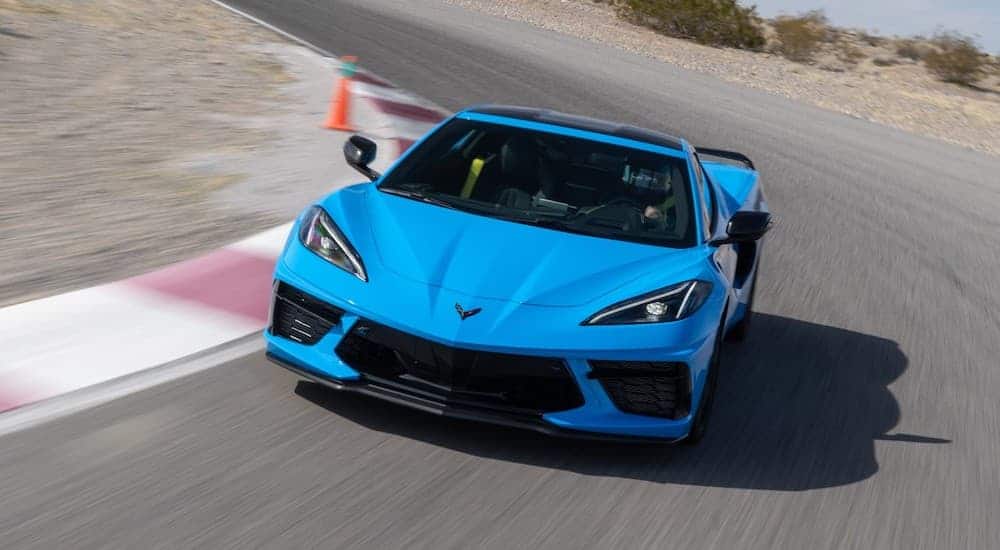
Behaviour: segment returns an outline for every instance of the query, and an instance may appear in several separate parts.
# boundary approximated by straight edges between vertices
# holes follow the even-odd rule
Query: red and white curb
[[[9,410],[162,365],[246,336],[265,328],[274,264],[292,224],[285,224],[199,257],[133,278],[6,307],[0,309],[0,412]],[[352,85],[353,95],[366,103],[356,102],[364,133],[395,142],[399,148],[393,158],[447,115],[442,111],[376,77],[363,73]]]
[[[283,225],[203,256],[137,277],[20,304],[0,309],[0,412],[160,365],[260,330],[265,323],[274,264],[290,225]]]
[[[358,72],[352,79],[350,87],[352,99],[363,101],[362,112],[365,106],[371,111],[366,118],[369,124],[365,129],[365,133],[384,140],[389,140],[396,145],[396,155],[401,155],[431,128],[448,116],[444,110],[386,81],[365,72]]]

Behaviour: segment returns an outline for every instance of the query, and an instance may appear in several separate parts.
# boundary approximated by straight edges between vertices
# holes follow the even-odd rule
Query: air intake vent
[[[442,405],[493,410],[516,414],[536,415],[578,407],[583,404],[583,398],[571,373],[561,359],[496,353],[451,347],[363,319],[357,322],[336,348],[337,355],[354,369],[361,373],[370,384],[436,401]]]
[[[688,415],[690,408],[690,391],[689,372],[687,366],[681,363],[604,361],[590,361],[592,371],[588,374],[588,378],[597,379],[617,408],[628,413],[674,419],[680,419]]]
[[[331,328],[339,323],[344,312],[340,309],[328,304],[285,283],[279,283],[274,298],[271,328],[271,333],[304,344],[314,344],[327,334]]]

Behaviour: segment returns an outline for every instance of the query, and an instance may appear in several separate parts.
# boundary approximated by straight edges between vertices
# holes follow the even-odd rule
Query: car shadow
[[[887,386],[905,372],[908,360],[893,340],[767,314],[756,314],[749,341],[724,347],[719,392],[709,434],[697,447],[611,443],[553,438],[531,432],[444,418],[419,413],[357,395],[338,392],[307,382],[299,382],[297,394],[347,419],[365,427],[483,457],[571,471],[587,475],[624,477],[664,483],[774,490],[802,490],[843,485],[868,478],[878,471],[873,440],[880,439],[908,444],[949,443],[945,439],[907,434],[888,434],[900,419],[899,406]]]

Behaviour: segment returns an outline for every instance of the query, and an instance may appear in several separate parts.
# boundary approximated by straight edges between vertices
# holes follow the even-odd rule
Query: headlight
[[[692,280],[655,291],[610,306],[596,313],[581,324],[585,325],[640,324],[668,322],[682,319],[691,315],[701,307],[711,292],[712,284],[704,281]]]
[[[327,213],[321,207],[313,206],[306,213],[300,226],[299,237],[302,244],[321,257],[362,280],[367,282],[367,275],[359,255]]]

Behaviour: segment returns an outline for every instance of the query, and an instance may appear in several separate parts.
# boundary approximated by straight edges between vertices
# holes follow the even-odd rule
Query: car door
[[[695,182],[700,206],[698,214],[701,216],[704,242],[714,239],[720,231],[724,230],[725,222],[729,214],[725,211],[713,186],[695,153],[691,155],[691,161],[695,176]],[[727,284],[727,295],[730,299],[730,304],[735,306],[736,300],[733,285],[735,279],[738,257],[734,245],[727,244],[713,248],[711,259]]]

